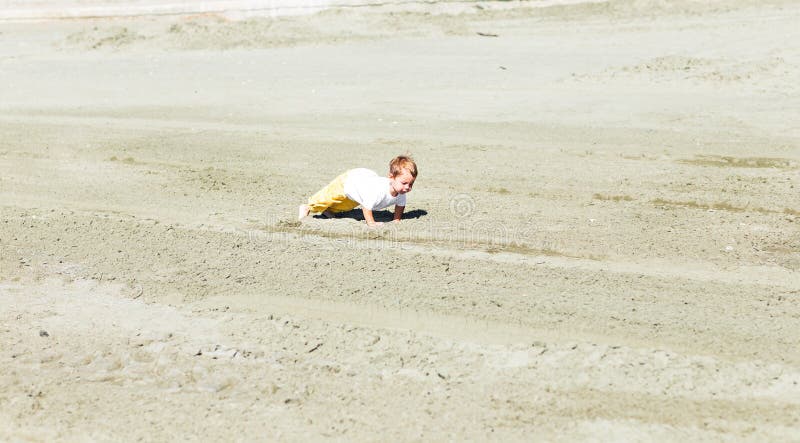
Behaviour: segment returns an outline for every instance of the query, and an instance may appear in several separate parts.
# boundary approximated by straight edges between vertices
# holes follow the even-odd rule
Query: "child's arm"
[[[368,226],[372,227],[377,225],[381,223],[375,222],[372,211],[373,210],[369,210],[362,207],[362,210],[364,218]]]
[[[396,223],[400,222],[401,219],[404,212],[405,206],[401,206],[395,205],[394,215],[393,220]]]

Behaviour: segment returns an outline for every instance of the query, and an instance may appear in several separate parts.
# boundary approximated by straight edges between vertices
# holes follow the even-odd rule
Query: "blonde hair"
[[[399,175],[404,170],[406,170],[416,179],[418,172],[417,166],[410,154],[406,154],[404,155],[400,155],[392,159],[389,164],[390,173],[393,177]]]

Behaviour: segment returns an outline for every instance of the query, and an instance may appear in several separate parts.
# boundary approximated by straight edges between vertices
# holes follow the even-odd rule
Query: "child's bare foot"
[[[301,220],[309,214],[310,210],[308,206],[309,205],[300,205],[298,208],[298,220]]]
[[[334,218],[336,217],[334,213],[333,212],[329,210],[326,210],[322,212],[322,215],[329,219]]]

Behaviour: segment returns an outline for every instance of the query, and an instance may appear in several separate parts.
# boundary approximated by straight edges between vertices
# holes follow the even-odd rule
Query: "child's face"
[[[390,184],[393,190],[398,194],[404,194],[411,191],[414,183],[415,179],[407,170],[402,170],[400,173],[394,176],[390,176]]]

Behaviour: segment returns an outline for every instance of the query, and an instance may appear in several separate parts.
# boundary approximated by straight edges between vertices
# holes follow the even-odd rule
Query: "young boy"
[[[334,213],[348,211],[361,206],[365,221],[371,227],[381,223],[375,223],[373,212],[394,205],[394,222],[399,222],[401,218],[406,205],[406,193],[410,192],[412,188],[417,175],[417,167],[411,156],[402,155],[390,160],[388,177],[380,177],[374,172],[368,169],[360,168],[350,170],[335,178],[332,182],[309,198],[308,204],[301,205],[298,209],[298,218],[302,219],[312,212],[321,212],[328,217],[333,217]]]

